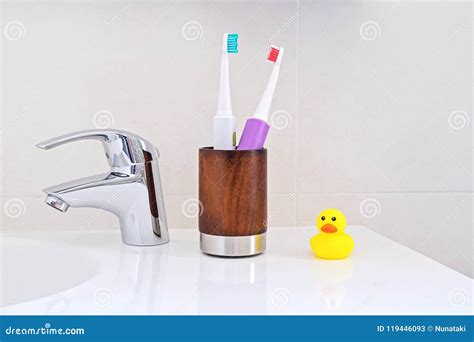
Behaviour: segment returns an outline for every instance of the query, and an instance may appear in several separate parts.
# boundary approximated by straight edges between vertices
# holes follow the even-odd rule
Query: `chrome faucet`
[[[110,172],[94,176],[79,179],[47,188],[43,190],[47,195],[46,203],[56,209],[65,212],[71,207],[93,207],[111,212],[118,216],[120,222],[121,234],[123,242],[128,245],[144,246],[164,244],[169,241],[168,230],[160,178],[158,163],[159,152],[150,142],[134,134],[124,131],[108,129],[95,129],[74,132],[39,143],[37,147],[47,150],[63,144],[79,140],[92,139],[101,141],[105,151],[105,155],[111,168]]]

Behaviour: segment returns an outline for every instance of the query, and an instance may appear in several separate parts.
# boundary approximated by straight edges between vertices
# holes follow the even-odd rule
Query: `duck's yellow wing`
[[[340,259],[347,258],[351,253],[354,247],[354,243],[352,239],[349,235],[345,234],[339,234],[336,236],[331,236],[319,234],[312,237],[310,243],[313,251],[317,257],[324,259]]]

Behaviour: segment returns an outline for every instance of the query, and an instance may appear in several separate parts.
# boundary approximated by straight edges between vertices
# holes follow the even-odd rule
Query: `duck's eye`
[[[325,220],[325,216],[322,216],[321,219],[323,222]]]
[[[331,219],[332,221],[336,221],[336,217],[332,217]]]

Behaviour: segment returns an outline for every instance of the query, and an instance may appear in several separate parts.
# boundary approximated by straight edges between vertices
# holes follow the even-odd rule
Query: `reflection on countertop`
[[[170,230],[171,241],[168,245],[149,247],[137,247],[122,245],[118,231],[98,231],[31,233],[2,233],[2,257],[3,269],[13,269],[22,277],[2,277],[2,289],[18,286],[24,292],[21,297],[29,301],[16,301],[9,291],[2,291],[2,314],[234,314],[472,314],[471,303],[472,283],[471,279],[363,227],[347,227],[357,244],[352,257],[344,260],[325,260],[315,259],[309,247],[309,239],[314,232],[312,227],[269,228],[267,251],[262,255],[246,258],[225,258],[209,256],[200,252],[197,230]],[[44,272],[32,272],[31,268],[50,267],[66,278],[72,272],[78,278],[72,283],[64,282],[58,287],[58,280]],[[26,259],[18,257],[22,242],[27,240],[39,249],[28,269]],[[31,286],[21,286],[18,281],[33,285],[41,273],[50,278],[41,278],[41,286],[47,290],[38,292]]]
[[[353,264],[352,259],[339,260],[326,260],[314,259],[312,266],[312,270],[314,273],[317,285],[318,283],[320,300],[323,307],[327,309],[337,309],[343,307],[344,299],[346,292],[346,287],[345,283],[352,278],[353,270]]]

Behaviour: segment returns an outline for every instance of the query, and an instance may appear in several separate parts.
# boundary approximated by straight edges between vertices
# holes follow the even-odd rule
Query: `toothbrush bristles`
[[[267,60],[271,61],[272,62],[276,62],[279,54],[279,49],[275,47],[271,46],[270,49],[269,56],[268,54]]]
[[[233,34],[228,34],[227,39],[227,52],[230,53],[238,53],[238,41],[237,43],[238,38],[238,34],[236,33],[231,33]]]

